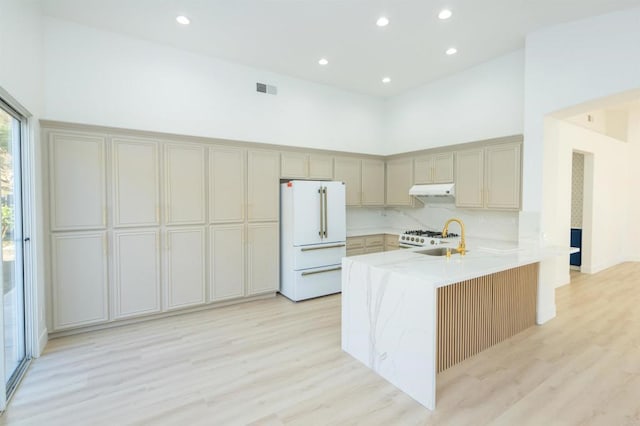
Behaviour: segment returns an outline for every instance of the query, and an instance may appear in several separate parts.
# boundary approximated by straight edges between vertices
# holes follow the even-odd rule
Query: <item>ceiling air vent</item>
[[[275,86],[257,82],[256,85],[256,91],[262,93],[270,94],[273,95],[277,95],[277,87]]]

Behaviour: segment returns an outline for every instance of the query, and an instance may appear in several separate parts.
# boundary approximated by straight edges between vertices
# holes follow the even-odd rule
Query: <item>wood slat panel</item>
[[[537,263],[438,288],[437,361],[438,373],[514,335],[535,324],[538,274],[538,265]]]

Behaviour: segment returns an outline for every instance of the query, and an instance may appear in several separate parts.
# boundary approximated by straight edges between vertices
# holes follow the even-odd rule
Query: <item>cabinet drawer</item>
[[[316,267],[320,265],[326,265],[339,264],[346,255],[346,243],[336,243],[334,244],[330,244],[296,247],[295,246],[294,259],[294,269],[298,270]]]
[[[355,256],[359,255],[366,254],[366,252],[364,248],[354,248],[356,249],[351,249],[347,250],[347,254],[346,252],[347,257],[351,256]]]
[[[364,250],[367,254],[374,253],[383,252],[384,250],[384,246],[376,246],[372,247],[368,247]]]
[[[383,246],[384,244],[384,235],[372,235],[374,236],[369,236],[365,237],[365,247],[367,248],[379,246]]]
[[[391,234],[385,234],[384,238],[385,246],[388,247],[398,247],[399,245],[399,240],[397,235]]]
[[[349,237],[351,238],[347,238],[346,245],[347,243],[347,250],[357,249],[366,247],[365,246],[365,239],[361,237]]]

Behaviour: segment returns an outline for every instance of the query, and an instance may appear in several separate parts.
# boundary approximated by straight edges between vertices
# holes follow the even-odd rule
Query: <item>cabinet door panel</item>
[[[280,157],[279,153],[274,151],[256,151],[248,152],[248,221],[277,221],[279,218],[279,179]]]
[[[483,186],[484,178],[484,162],[483,149],[477,149],[473,150],[459,151],[456,153],[455,182],[455,199],[457,207],[474,208],[482,208],[484,204],[484,190]]]
[[[151,226],[159,224],[159,186],[158,163],[158,143],[151,141],[137,141],[121,139],[113,139],[113,188],[114,226]]]
[[[333,157],[327,155],[311,154],[309,157],[309,178],[316,179],[325,179],[329,180],[333,179],[334,174],[333,165]]]
[[[245,225],[241,224],[237,225],[226,225],[210,227],[211,267],[211,280],[210,289],[211,301],[217,301],[241,297],[244,296],[245,258]]]
[[[362,160],[362,205],[376,205],[380,206],[384,205],[385,199],[385,163],[381,160]]]
[[[335,180],[345,182],[346,192],[346,206],[361,206],[361,160],[356,158],[342,157],[336,157],[334,169]]]
[[[433,170],[432,179],[433,183],[450,183],[454,181],[454,152],[449,152],[447,153],[432,154],[433,161],[432,162],[433,166]]]
[[[433,182],[433,157],[430,155],[426,156],[419,157],[414,160],[414,184],[429,184]]]
[[[106,225],[106,208],[105,139],[101,136],[95,136],[54,133],[50,135],[49,150],[50,182],[51,230],[62,230],[104,229]]]
[[[281,153],[281,177],[286,178],[304,178],[308,177],[308,155],[304,153],[286,152]]]
[[[159,232],[155,230],[143,230],[139,231],[119,231],[114,233],[114,313],[116,318],[123,318],[159,312],[161,308],[160,302],[159,245]]]
[[[244,221],[246,199],[245,180],[246,160],[245,151],[232,148],[216,148],[211,149],[210,158],[210,221],[213,223],[240,222]]]
[[[166,302],[165,306],[168,310],[199,305],[205,303],[205,232],[203,227],[191,228],[170,229],[166,233],[167,254],[165,280]]]
[[[516,210],[520,208],[521,178],[521,154],[520,144],[505,144],[501,145],[491,146],[486,148],[486,168],[485,172],[486,180],[486,207],[492,209],[512,209]]]
[[[187,224],[202,224],[205,220],[205,160],[204,147],[193,145],[170,145],[166,145],[165,156],[165,170],[166,212],[167,216],[166,223],[170,225]]]
[[[410,158],[400,158],[402,159],[392,160],[387,162],[386,181],[386,205],[408,206],[412,206],[412,198],[409,194],[409,190],[413,184],[413,160]]]
[[[252,295],[270,292],[276,292],[279,288],[279,227],[277,223],[268,223],[264,224],[252,224],[248,225],[248,294]]]
[[[106,232],[80,232],[52,234],[52,278],[53,324],[54,330],[97,324],[108,321],[107,278],[107,258],[106,253],[107,245]]]

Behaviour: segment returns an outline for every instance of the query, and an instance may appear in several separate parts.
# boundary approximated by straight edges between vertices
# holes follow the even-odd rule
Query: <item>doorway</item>
[[[5,390],[3,400],[12,394],[28,363],[27,351],[23,249],[23,226],[21,154],[26,118],[0,99],[0,208],[2,247],[0,251],[0,275],[2,279],[3,299],[1,321],[2,340],[4,347],[2,353],[2,362]]]
[[[571,195],[571,226],[570,243],[571,247],[579,248],[580,252],[570,255],[570,269],[580,272],[582,263],[582,244],[583,220],[585,161],[584,154],[574,151],[572,154],[572,172]]]

